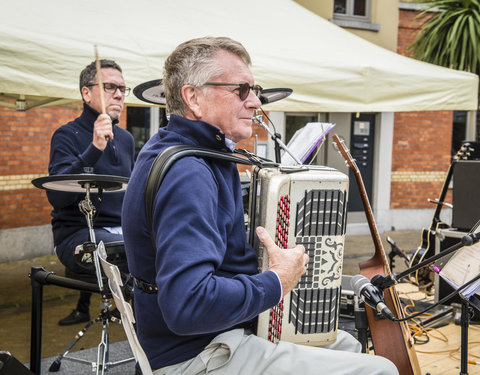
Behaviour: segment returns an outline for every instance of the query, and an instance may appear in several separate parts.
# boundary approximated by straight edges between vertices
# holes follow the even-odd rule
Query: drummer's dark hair
[[[82,92],[82,88],[90,84],[94,83],[96,76],[97,72],[96,65],[96,61],[93,61],[88,65],[84,68],[80,74],[79,85],[80,93]],[[122,74],[122,69],[115,61],[106,59],[99,60],[101,68],[112,68],[117,69]]]
[[[240,57],[247,66],[251,65],[251,59],[248,53],[242,44],[236,41],[226,37],[204,37],[187,41],[179,45],[170,55],[165,62],[163,73],[163,83],[166,100],[167,108],[170,113],[175,115],[184,116],[186,112],[186,106],[183,100],[181,92],[183,86],[188,85],[192,85],[206,90],[209,88],[203,85],[214,77],[222,74],[221,68],[216,62],[216,54],[220,51],[226,51]]]

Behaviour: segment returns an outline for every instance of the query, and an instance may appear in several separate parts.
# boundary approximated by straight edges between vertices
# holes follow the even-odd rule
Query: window
[[[366,29],[377,31],[379,30],[379,25],[373,24],[371,22],[371,0],[334,0],[334,6],[332,22],[340,26],[353,28]]]
[[[167,123],[166,113],[165,109],[156,107],[141,107],[127,106],[127,129],[133,135],[135,144],[135,159],[138,153],[151,136],[157,132],[159,127],[165,126]]]
[[[138,107],[132,107],[128,106],[127,109],[127,130],[131,132],[134,138],[135,144],[135,159],[140,150],[150,137],[150,108]]]
[[[355,20],[370,21],[370,1],[366,0],[334,0],[334,18],[342,18]]]
[[[333,12],[335,15],[355,17],[362,17],[364,18],[370,16],[367,12],[367,5],[370,5],[367,0],[335,0],[333,8]]]

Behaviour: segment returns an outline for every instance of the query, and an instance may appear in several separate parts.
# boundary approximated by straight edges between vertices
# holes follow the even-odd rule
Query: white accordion
[[[325,345],[333,343],[336,339],[341,295],[341,284],[347,211],[348,177],[339,171],[326,167],[305,166],[299,167],[256,169],[252,179],[250,201],[250,232],[259,225],[265,227],[279,247],[287,249],[301,243],[310,257],[306,272],[294,290],[284,297],[281,303],[258,316],[257,335],[273,342],[280,340],[301,344],[316,345]],[[251,237],[258,254],[260,272],[268,269],[268,257],[266,249]]]

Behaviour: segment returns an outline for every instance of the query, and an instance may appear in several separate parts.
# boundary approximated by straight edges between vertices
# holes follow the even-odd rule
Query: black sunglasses
[[[252,86],[247,83],[230,83],[212,82],[208,82],[203,85],[218,86],[234,86],[238,87],[238,94],[240,98],[242,101],[246,100],[249,94],[250,90],[252,90],[255,94],[258,97],[263,89],[261,86],[257,85]]]

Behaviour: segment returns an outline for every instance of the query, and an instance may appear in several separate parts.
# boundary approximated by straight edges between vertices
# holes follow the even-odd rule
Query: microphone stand
[[[370,280],[372,284],[382,290],[392,286],[397,283],[397,281],[411,273],[439,259],[448,255],[464,246],[470,246],[480,241],[480,233],[474,233],[462,237],[461,241],[438,254],[437,254],[398,274],[392,274],[387,276],[377,275]],[[468,341],[469,315],[470,305],[480,311],[480,300],[474,295],[468,298],[460,293],[461,301],[461,319],[460,323],[461,327],[461,360],[460,375],[468,375]],[[480,274],[457,289],[457,292],[459,292],[469,285],[480,279]],[[469,300],[474,298],[474,301]]]
[[[396,284],[398,280],[434,262],[439,259],[444,257],[459,249],[464,246],[469,246],[474,244],[480,241],[480,233],[474,233],[476,234],[467,235],[462,237],[461,241],[445,250],[431,257],[404,271],[397,274],[392,273],[392,274],[385,276],[380,275],[376,275],[371,279],[371,283],[375,286],[383,290],[392,286]]]
[[[262,115],[255,115],[253,118],[253,122],[259,125],[267,131],[271,135],[271,139],[274,141],[275,149],[275,159],[276,163],[281,164],[281,152],[280,148],[289,154],[294,160],[297,164],[301,165],[303,164],[288,148],[282,141],[280,133],[274,133],[265,123]]]

